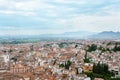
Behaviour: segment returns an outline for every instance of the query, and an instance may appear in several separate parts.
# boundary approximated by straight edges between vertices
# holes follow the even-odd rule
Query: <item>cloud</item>
[[[84,0],[76,0],[78,1],[72,0],[54,0],[53,2],[60,3],[64,4],[62,3],[67,4],[85,4],[87,2]]]
[[[46,32],[53,33],[61,33],[69,31],[80,31],[84,30],[91,31],[98,31],[111,30],[115,31],[119,30],[119,27],[120,23],[117,21],[120,21],[120,15],[119,17],[120,11],[120,0],[51,0],[53,1],[47,0],[10,0],[12,1],[6,0],[0,0],[0,26],[1,33],[6,33],[11,32],[11,34],[17,34],[17,32],[21,32],[25,34],[29,33],[31,34],[35,34],[48,33]]]
[[[43,9],[50,9],[55,7],[52,5],[47,4],[40,0],[31,0],[31,1],[17,2],[14,3],[14,7],[18,10],[31,11],[33,11]]]
[[[87,31],[85,30],[89,31],[93,31],[98,32],[108,30],[119,31],[120,23],[119,24],[120,19],[120,15],[118,14],[113,13],[115,14],[111,13],[113,14],[108,13],[110,14],[106,16],[96,15],[86,15],[88,16],[84,15],[78,15],[74,16],[70,19],[59,19],[55,22],[58,24],[62,26],[68,26],[66,28],[77,31],[82,31],[80,30],[85,31],[83,30]]]
[[[25,12],[21,11],[18,11],[10,10],[0,10],[0,14],[11,15],[17,15],[30,16],[35,16],[37,14],[35,12],[25,11],[27,12],[23,11]]]
[[[15,27],[11,26],[1,26],[0,29],[1,27],[0,34],[1,35],[34,35],[47,34],[59,34],[64,32],[61,32],[61,31],[57,29],[58,30],[52,30],[48,29],[42,30],[38,29],[26,28],[22,29],[24,28]]]

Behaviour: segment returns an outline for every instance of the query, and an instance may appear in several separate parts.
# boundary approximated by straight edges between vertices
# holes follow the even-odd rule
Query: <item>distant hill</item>
[[[65,39],[69,38],[76,39],[119,39],[120,41],[120,32],[106,31],[98,33],[94,32],[84,31],[79,31],[75,32],[66,32],[62,34],[48,34],[34,35],[23,35],[11,36],[13,35],[9,36],[11,35],[4,36],[0,36],[0,41],[1,41],[5,40],[3,41],[8,40],[12,40],[15,39],[13,40],[20,39],[20,40],[27,39],[39,39],[37,40],[42,39],[53,39],[51,38],[59,39],[57,38]]]
[[[84,38],[89,36],[95,34],[95,32],[81,31],[77,31],[79,32],[67,32],[62,35],[74,37],[77,37]]]
[[[69,38],[87,38],[87,37],[92,35],[96,33],[94,32],[83,31],[80,31],[76,32],[66,32],[62,34],[43,34],[39,36],[42,37],[61,37],[66,38],[64,37]]]
[[[120,39],[120,32],[107,31],[105,31],[91,36],[89,36],[89,38],[96,39]]]

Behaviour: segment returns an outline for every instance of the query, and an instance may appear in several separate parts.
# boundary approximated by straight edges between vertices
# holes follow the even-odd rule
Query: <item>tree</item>
[[[71,62],[68,60],[65,64],[65,69],[69,69],[70,65],[71,67]]]
[[[72,63],[68,60],[68,61],[65,62],[65,64],[58,64],[60,65],[58,66],[63,68],[64,66],[65,69],[69,69],[69,67],[70,67]]]
[[[113,51],[116,51],[114,52],[119,51],[120,51],[120,46],[115,45],[113,49]]]
[[[97,49],[97,45],[93,44],[92,45],[88,45],[88,47],[87,51],[90,52],[95,51]]]
[[[98,50],[102,50],[103,48],[104,47],[100,46],[99,45]]]
[[[89,63],[90,61],[88,57],[87,56],[87,50],[86,53],[84,57],[85,58],[84,61],[85,63]]]
[[[12,53],[14,51],[11,49],[7,52]]]
[[[8,52],[6,50],[2,50],[3,54],[4,53]]]
[[[76,48],[79,46],[76,44],[75,47]]]
[[[110,73],[108,69],[108,65],[106,64],[100,64],[100,62],[97,63],[99,64],[95,64],[94,62],[93,68],[92,72],[93,70],[93,73],[102,74],[109,74]]]
[[[113,42],[109,42],[108,44],[107,42],[107,46],[111,45],[112,43]]]
[[[58,66],[63,68],[64,66],[64,64],[58,64],[60,65]]]
[[[79,74],[78,69],[77,67],[76,70],[76,74]]]
[[[109,80],[120,80],[120,78],[112,78]]]
[[[90,62],[89,58],[85,58],[84,61],[86,63],[90,63]]]
[[[96,64],[94,62],[93,67],[93,72],[97,71],[96,70]]]

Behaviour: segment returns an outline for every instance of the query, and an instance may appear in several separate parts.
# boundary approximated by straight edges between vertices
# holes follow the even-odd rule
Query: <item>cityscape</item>
[[[47,0],[0,0],[0,80],[120,80],[120,21],[120,0],[62,0],[51,0],[53,1]]]
[[[15,43],[2,43],[0,47],[0,80],[114,80],[114,78],[116,78],[115,80],[119,80],[120,74],[120,43],[119,41],[107,40],[84,40],[80,39],[76,40],[72,39],[67,39],[69,40],[64,40],[44,41],[40,40],[42,41],[31,43],[33,42],[27,43],[28,42],[22,43]]]

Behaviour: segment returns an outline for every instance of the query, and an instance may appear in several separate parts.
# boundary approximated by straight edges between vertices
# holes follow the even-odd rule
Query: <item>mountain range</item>
[[[8,36],[0,36],[0,38],[8,38],[6,39],[13,38],[18,38],[16,39],[20,38],[24,39],[25,37],[25,39],[30,38],[73,38],[77,39],[75,38],[82,39],[120,39],[120,32],[107,31],[99,32],[100,33],[95,32],[83,31],[80,31],[76,32],[66,32],[62,34],[48,34],[34,35],[28,35],[30,36],[26,35],[12,36],[6,35]]]
[[[120,39],[120,32],[107,31],[99,32],[101,33],[93,32],[83,31],[80,31],[76,32],[68,32],[61,34],[44,34],[39,36],[44,37],[63,37],[74,38],[87,39]]]
[[[77,38],[85,38],[89,36],[91,36],[95,34],[95,32],[81,31],[77,31],[79,32],[66,32],[62,34],[43,34],[39,36],[42,37],[59,37],[66,38],[64,37],[69,38],[74,38],[72,37]]]
[[[91,36],[89,36],[89,38],[96,39],[120,39],[120,32],[107,31],[102,32],[97,34],[95,34]]]

